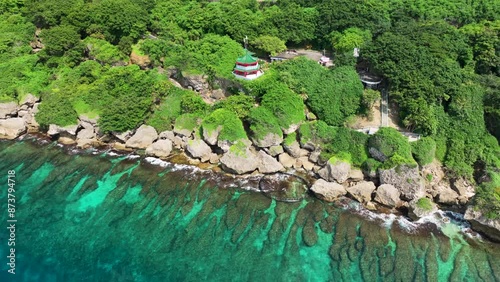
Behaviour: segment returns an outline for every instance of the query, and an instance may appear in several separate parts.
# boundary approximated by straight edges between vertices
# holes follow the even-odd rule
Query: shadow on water
[[[258,192],[258,178],[248,181],[203,170],[170,164],[152,165],[143,159],[89,152],[77,155],[68,154],[58,146],[38,144],[34,141],[14,142],[0,142],[0,176],[2,183],[6,183],[6,170],[16,169],[17,220],[19,228],[16,234],[16,277],[7,273],[7,264],[1,263],[0,281],[310,281],[495,281],[500,279],[500,245],[465,236],[460,226],[450,222],[439,228],[430,222],[419,227],[401,217],[369,214],[351,202],[332,204],[319,201],[298,189],[294,195],[296,202],[284,203]],[[2,232],[1,258],[7,257],[7,237]],[[6,222],[7,214],[2,212],[2,221]],[[6,200],[0,206],[6,211]],[[6,192],[3,188],[2,199],[6,199]]]

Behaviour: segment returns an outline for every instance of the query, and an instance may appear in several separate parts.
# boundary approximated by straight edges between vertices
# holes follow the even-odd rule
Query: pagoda
[[[242,79],[251,80],[255,79],[259,77],[263,74],[258,63],[257,58],[253,57],[251,52],[246,48],[244,48],[245,54],[241,57],[237,58],[235,67],[233,73],[236,77]]]

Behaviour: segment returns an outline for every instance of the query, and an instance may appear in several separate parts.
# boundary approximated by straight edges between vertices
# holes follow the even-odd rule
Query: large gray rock
[[[193,130],[188,129],[179,127],[174,125],[174,130],[173,130],[175,134],[182,136],[190,137],[192,135],[193,131]]]
[[[209,88],[209,85],[207,81],[207,76],[203,75],[187,75],[185,76],[181,76],[178,80],[183,87],[186,88],[197,91],[200,91],[205,90]]]
[[[286,168],[290,168],[295,164],[296,160],[292,157],[286,153],[283,153],[278,156],[278,158],[280,163]]]
[[[384,170],[380,169],[379,174],[380,184],[390,184],[397,188],[401,193],[401,197],[405,200],[409,201],[413,199],[422,197],[425,191],[424,182],[423,178],[420,176],[419,171],[417,166],[413,167],[409,165],[400,165],[400,166],[389,169]]]
[[[303,157],[299,157],[297,161],[300,161],[302,167],[307,171],[312,171],[314,164],[311,162],[309,160],[307,156]]]
[[[470,198],[474,196],[475,194],[475,190],[474,185],[470,184],[468,181],[463,178],[456,178],[458,179],[453,179],[451,182],[451,188],[457,192],[460,196],[465,196],[466,198]]]
[[[453,205],[458,203],[458,199],[459,197],[458,193],[449,187],[444,185],[438,185],[434,188],[436,188],[437,195],[436,195],[435,199],[437,203],[448,205]]]
[[[202,135],[203,133],[203,138],[208,144],[212,145],[216,145],[217,143],[220,132],[222,130],[222,126],[218,126],[215,130],[212,130],[210,131],[205,128],[203,128]]]
[[[73,136],[75,136],[79,127],[78,124],[65,126],[59,126],[54,124],[50,124],[49,127],[47,134],[53,136],[59,134],[67,134]]]
[[[126,141],[126,147],[137,149],[144,149],[151,145],[152,143],[158,139],[158,134],[156,130],[151,126],[145,125],[141,125],[136,131],[134,135],[131,138]]]
[[[160,133],[159,134],[159,139],[168,140],[173,141],[175,136],[174,132],[172,131],[164,131]]]
[[[130,130],[123,132],[112,132],[112,135],[116,138],[122,142],[126,142],[132,135],[132,131]]]
[[[249,148],[250,144],[245,142],[241,141],[237,141],[237,143],[233,144],[229,150],[223,156],[220,160],[223,169],[228,172],[238,174],[243,174],[252,172],[256,170],[259,165],[259,158]],[[242,142],[245,144],[240,144]]]
[[[429,199],[424,197],[420,198],[416,198],[412,200],[409,204],[409,212],[408,214],[411,219],[416,220],[425,216],[429,216],[439,210],[438,209],[437,205]],[[430,203],[430,208],[427,208],[426,205],[421,204],[420,201],[424,201],[422,200],[426,199],[425,201],[429,203]]]
[[[195,139],[197,140],[189,140],[187,143],[186,149],[190,156],[194,158],[198,158],[202,160],[202,161],[206,161],[209,160],[211,155],[212,151],[209,145],[204,141],[200,139]]]
[[[95,139],[78,139],[76,140],[77,144],[76,146],[79,148],[85,149],[88,148],[98,145],[99,145],[99,142]]]
[[[293,124],[291,125],[287,128],[282,128],[283,133],[287,135],[288,135],[296,131],[300,126],[300,124]]]
[[[400,194],[399,190],[392,185],[390,184],[382,184],[377,188],[376,193],[374,200],[379,203],[386,206],[391,207],[395,207],[399,205],[400,201]]]
[[[367,203],[371,201],[371,196],[374,191],[375,191],[376,187],[374,183],[369,181],[363,181],[353,186],[346,188],[347,192],[360,203]]]
[[[26,105],[31,107],[32,106],[36,103],[40,101],[41,100],[37,97],[31,94],[26,94],[23,99],[20,101],[20,105]]]
[[[375,159],[381,162],[385,162],[388,158],[387,156],[377,149],[373,147],[370,147],[369,150],[370,155]]]
[[[96,125],[99,118],[99,116],[93,117],[95,118],[91,118],[87,115],[83,114],[81,115],[80,115],[78,119],[80,120],[78,121],[85,122],[91,124],[95,126]]]
[[[322,178],[328,181],[335,181],[339,183],[343,183],[344,182],[348,179],[351,167],[349,163],[342,161],[338,160],[333,157],[327,163],[318,173]]]
[[[480,210],[475,210],[473,206],[469,206],[466,211],[464,218],[470,222],[473,229],[483,234],[489,238],[498,242],[500,242],[500,219],[490,219],[485,216]]]
[[[26,132],[26,126],[25,122],[23,118],[9,118],[11,119],[0,120],[0,138],[11,139],[17,138],[17,137]]]
[[[95,133],[93,128],[84,128],[79,131],[78,131],[77,135],[77,139],[93,139],[95,137]]]
[[[351,169],[351,170],[348,176],[348,179],[355,181],[360,181],[364,180],[364,175],[362,171],[358,169]]]
[[[295,141],[294,141],[289,144],[283,144],[283,146],[286,152],[293,157],[297,158],[305,156],[309,154],[309,151],[306,150],[301,148],[299,142]]]
[[[279,171],[283,171],[284,169],[283,165],[277,160],[273,157],[261,150],[257,154],[259,161],[258,169],[260,173],[264,173],[265,174],[270,173],[274,173]]]
[[[280,145],[275,145],[277,146],[272,146],[267,149],[269,154],[274,157],[275,157],[283,153],[284,151],[283,147]]]
[[[276,146],[282,143],[283,141],[283,137],[277,134],[269,133],[260,139],[253,137],[251,137],[252,142],[258,147],[263,148],[271,147],[272,146]]]
[[[314,192],[317,197],[321,199],[326,201],[331,202],[335,201],[338,197],[346,195],[347,192],[345,188],[341,185],[337,183],[332,182],[328,182],[322,179],[318,179],[311,187],[310,189]]]
[[[165,158],[169,156],[172,150],[172,141],[171,141],[167,139],[160,139],[155,142],[149,146],[147,147],[145,151],[146,155],[153,156],[161,158]]]
[[[6,103],[0,103],[0,119],[3,119],[16,115],[18,110],[18,106],[16,102],[10,102]]]

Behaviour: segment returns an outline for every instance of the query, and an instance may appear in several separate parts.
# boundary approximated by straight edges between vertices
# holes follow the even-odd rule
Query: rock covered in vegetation
[[[346,195],[347,193],[346,189],[341,185],[337,183],[333,182],[328,182],[323,179],[319,179],[311,186],[310,190],[314,192],[317,197],[321,199],[326,201],[331,202],[335,201],[338,197]]]
[[[190,140],[187,142],[186,149],[190,156],[194,158],[198,158],[202,160],[203,161],[209,160],[212,151],[209,145],[201,139],[196,139],[194,140]]]
[[[273,157],[261,150],[262,151],[259,151],[257,155],[259,160],[259,164],[258,169],[260,173],[268,174],[269,173],[274,173],[279,171],[283,171],[284,169],[283,165]]]
[[[318,173],[322,178],[328,181],[335,181],[339,183],[345,182],[348,178],[351,168],[350,164],[344,161],[339,160],[334,157],[332,157],[322,169]]]
[[[371,196],[376,187],[374,183],[370,181],[362,181],[364,182],[360,182],[353,186],[346,188],[347,192],[355,199],[359,202],[365,204],[371,201]]]
[[[419,171],[417,166],[404,165],[400,165],[389,169],[379,169],[379,178],[381,184],[390,184],[397,188],[401,193],[401,197],[406,200],[411,200],[415,198],[423,195],[424,191],[424,181],[420,175]]]
[[[250,145],[248,140],[240,140],[231,145],[230,149],[226,152],[220,160],[222,164],[223,169],[228,172],[238,174],[242,174],[249,173],[254,171],[258,168],[259,164],[259,159],[255,153],[250,150]]]
[[[272,156],[274,157],[278,156],[278,155],[283,153],[284,151],[283,147],[280,145],[275,145],[277,146],[272,146],[267,149],[268,153]]]
[[[30,93],[28,93],[28,94],[24,96],[22,100],[21,100],[19,104],[22,105],[26,105],[30,107],[31,107],[36,103],[40,101],[40,98],[37,97]]]
[[[416,198],[412,200],[409,204],[409,217],[414,220],[418,220],[418,219],[432,214],[439,210],[438,209],[437,205],[428,198],[424,197],[420,198]]]
[[[145,125],[141,125],[130,139],[127,140],[126,145],[127,147],[131,148],[140,149],[144,149],[151,145],[154,141],[158,139],[158,135],[156,130],[151,126]]]
[[[476,210],[471,206],[469,206],[466,211],[464,218],[471,223],[473,229],[482,233],[491,239],[500,242],[500,219],[491,219],[484,215],[482,211]]]
[[[400,202],[400,194],[399,190],[392,185],[390,184],[384,184],[382,185],[381,185],[377,188],[374,200],[379,203],[386,206],[391,207],[397,207]]]
[[[172,150],[172,141],[167,139],[160,139],[155,142],[147,147],[145,151],[146,155],[153,156],[161,158],[165,158],[169,156]]]
[[[0,120],[0,136],[2,136],[7,139],[13,139],[18,137],[22,134],[26,132],[27,128],[25,122],[23,118],[9,118],[11,119]]]

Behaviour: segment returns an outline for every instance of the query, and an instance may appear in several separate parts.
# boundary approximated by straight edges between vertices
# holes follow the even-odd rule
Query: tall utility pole
[[[244,39],[243,38],[244,44],[244,48],[247,49],[248,49],[247,46],[248,48],[247,44],[248,46],[248,38],[246,35]]]

